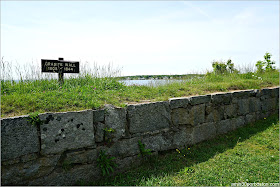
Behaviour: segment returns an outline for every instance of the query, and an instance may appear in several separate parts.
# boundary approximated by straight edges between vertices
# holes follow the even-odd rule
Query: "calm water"
[[[133,85],[138,85],[153,86],[161,85],[170,83],[174,82],[178,82],[187,81],[185,80],[164,80],[161,79],[157,80],[125,80],[119,81],[124,83],[128,86]]]

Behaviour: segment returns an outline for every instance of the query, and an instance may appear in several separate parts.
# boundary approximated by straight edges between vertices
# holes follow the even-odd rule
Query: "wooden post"
[[[63,85],[64,82],[62,69],[59,69],[58,76],[59,81],[60,85]],[[64,60],[64,58],[60,58],[57,60]]]

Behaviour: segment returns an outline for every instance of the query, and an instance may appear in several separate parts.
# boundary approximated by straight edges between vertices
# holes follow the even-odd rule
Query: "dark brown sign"
[[[42,72],[60,73],[79,73],[79,62],[77,61],[73,61],[55,60],[41,59],[41,64]]]

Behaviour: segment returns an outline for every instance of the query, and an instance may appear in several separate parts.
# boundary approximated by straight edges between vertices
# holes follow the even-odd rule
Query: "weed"
[[[138,144],[140,152],[138,156],[142,156],[144,158],[148,156],[149,155],[151,155],[151,149],[145,149],[145,146],[147,145],[143,144],[139,139]]]
[[[30,124],[34,126],[39,126],[43,123],[42,122],[39,117],[38,114],[39,116],[39,112],[35,112],[30,114],[29,113],[28,119],[27,119]]]
[[[71,162],[66,160],[64,160],[62,164],[62,167],[64,171],[69,171],[73,166]]]
[[[115,131],[115,129],[111,128],[105,128],[103,129],[104,131],[104,138],[105,142],[110,143],[112,142],[113,135],[112,135]]]
[[[116,165],[113,160],[115,159],[115,157],[111,157],[105,153],[107,152],[102,150],[101,150],[99,154],[99,156],[97,160],[97,163],[100,168],[102,172],[102,174],[103,176],[108,175],[111,173],[109,172],[114,172],[114,169],[112,168],[116,167]]]

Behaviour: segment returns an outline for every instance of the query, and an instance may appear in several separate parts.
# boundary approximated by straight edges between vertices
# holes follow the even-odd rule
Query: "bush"
[[[272,61],[270,60],[272,55],[271,54],[267,52],[266,54],[265,52],[264,59],[266,60],[262,61],[260,60],[256,62],[257,72],[258,73],[264,73],[266,71],[272,71],[276,69],[273,65],[275,64],[275,61]]]
[[[231,60],[230,58],[227,62],[217,61],[212,62],[212,66],[215,74],[218,74],[233,73],[238,71],[234,68],[234,65]]]

